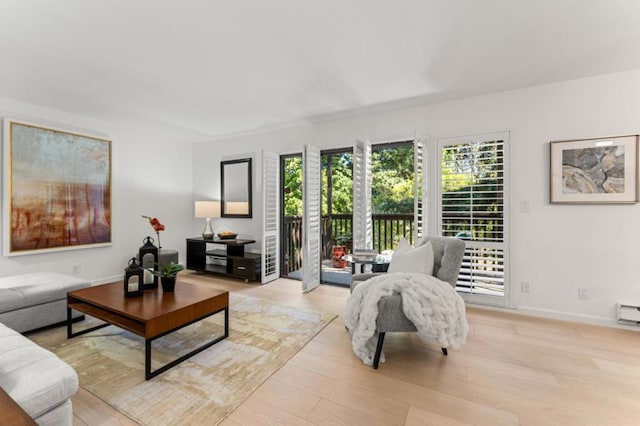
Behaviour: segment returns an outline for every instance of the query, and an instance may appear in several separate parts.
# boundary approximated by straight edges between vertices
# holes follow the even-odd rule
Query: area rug
[[[217,424],[242,402],[262,383],[283,365],[320,331],[334,319],[336,315],[309,311],[264,300],[230,293],[230,334],[228,338],[148,381],[144,381],[144,339],[113,326],[108,327],[67,340],[65,326],[29,336],[35,342],[57,354],[78,372],[80,386],[143,425]],[[223,314],[218,314],[152,342],[152,370],[178,357],[203,343],[203,335],[209,340],[223,333]],[[87,318],[84,322],[74,325],[74,332],[98,320]]]

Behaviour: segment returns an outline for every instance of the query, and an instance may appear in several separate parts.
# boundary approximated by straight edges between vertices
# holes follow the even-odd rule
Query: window
[[[441,159],[440,180],[440,208],[439,227],[443,236],[457,237],[465,240],[467,247],[457,286],[459,292],[482,296],[481,299],[494,296],[503,300],[494,299],[494,303],[504,304],[505,294],[505,281],[507,262],[507,224],[506,195],[508,191],[507,173],[505,173],[508,133],[440,140],[438,145]]]

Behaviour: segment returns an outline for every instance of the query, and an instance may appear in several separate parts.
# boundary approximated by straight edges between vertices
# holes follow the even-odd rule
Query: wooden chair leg
[[[373,366],[374,370],[378,368],[382,350],[385,334],[384,332],[380,332],[379,335],[376,350],[374,357]]]
[[[448,351],[447,348],[441,348],[443,355],[446,356],[448,355]]]

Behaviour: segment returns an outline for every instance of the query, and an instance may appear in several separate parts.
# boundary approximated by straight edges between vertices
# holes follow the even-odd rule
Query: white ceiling
[[[176,0],[0,0],[0,96],[92,117],[183,130],[186,138],[204,139],[277,127],[380,104],[390,108],[410,102],[430,102],[619,71],[640,68],[640,0]]]

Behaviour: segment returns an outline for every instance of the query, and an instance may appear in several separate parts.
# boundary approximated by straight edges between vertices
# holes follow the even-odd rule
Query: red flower
[[[165,230],[165,226],[159,222],[161,221],[155,217],[151,217],[143,215],[142,216],[142,217],[148,219],[148,220],[150,224],[153,228],[156,233],[160,231],[161,231]]]

